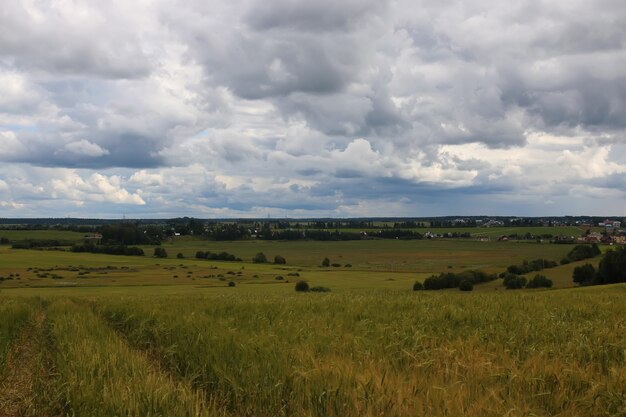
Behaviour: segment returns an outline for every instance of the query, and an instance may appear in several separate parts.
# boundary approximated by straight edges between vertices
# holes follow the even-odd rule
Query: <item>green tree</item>
[[[252,259],[253,263],[267,263],[267,259],[266,255],[262,252],[258,252]]]
[[[581,266],[574,268],[572,278],[574,282],[580,285],[588,285],[592,284],[596,275],[596,271],[592,264],[586,264]]]
[[[325,257],[323,260],[321,265],[324,267],[328,267],[330,266],[330,262],[329,258]]]

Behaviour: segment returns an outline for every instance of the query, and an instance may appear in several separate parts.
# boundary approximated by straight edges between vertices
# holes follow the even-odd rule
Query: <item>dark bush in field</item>
[[[183,259],[184,257],[185,256],[181,253],[178,253],[177,255],[177,259]]]
[[[209,251],[206,252],[198,251],[195,256],[198,259],[214,260],[229,261],[241,261],[241,259],[232,254],[227,252],[213,253]]]
[[[338,268],[336,267],[341,267],[341,264],[337,263],[333,263],[332,266],[333,267]]]
[[[228,286],[229,287],[235,287],[236,285],[237,284],[233,281],[229,281]]]
[[[507,268],[507,272],[514,274],[520,275],[535,271],[539,271],[545,269],[557,267],[557,263],[553,261],[541,258],[540,258],[529,261],[524,261],[522,265],[512,265]]]
[[[79,253],[85,252],[89,253],[106,254],[113,255],[136,256],[145,256],[143,249],[136,247],[130,247],[123,245],[93,245],[87,244],[85,245],[76,245],[72,246],[71,251]]]
[[[275,280],[284,280],[284,277],[282,276],[277,276],[276,275]]]
[[[429,290],[437,290],[449,288],[455,288],[459,287],[460,283],[465,280],[469,281],[473,284],[475,284],[492,281],[498,278],[496,274],[488,274],[482,271],[466,271],[461,273],[454,273],[450,272],[446,273],[442,273],[437,276],[434,275],[428,278],[424,282],[424,289]]]
[[[601,261],[600,261],[594,283],[599,285],[606,284],[626,282],[626,247],[623,247],[616,250],[612,251],[606,253]]]
[[[314,286],[316,287],[312,287],[308,290],[311,292],[329,292],[331,291],[330,288],[321,286]]]
[[[155,247],[154,250],[153,257],[162,258],[167,258],[167,253],[165,249],[160,247]]]
[[[328,267],[330,266],[330,262],[329,258],[325,257],[322,262],[321,265],[324,267]]]
[[[581,285],[589,285],[593,284],[596,275],[596,271],[592,264],[586,264],[574,268],[573,273],[573,282],[577,283]]]
[[[504,285],[505,285],[506,289],[520,289],[525,287],[527,283],[527,279],[525,277],[521,276],[517,276],[515,277],[510,279],[506,281]]]
[[[10,242],[8,238],[4,237],[0,237],[0,244],[9,244]]]
[[[300,292],[305,292],[309,291],[309,284],[305,281],[298,281],[295,285],[295,291]]]
[[[526,288],[550,288],[554,285],[553,284],[552,280],[551,280],[545,276],[540,274],[538,274],[526,283]]]
[[[263,252],[259,252],[253,257],[252,261],[255,263],[267,263],[267,258],[265,254]]]
[[[424,290],[424,286],[421,282],[417,281],[413,284],[413,291],[419,291]]]
[[[469,280],[463,280],[459,285],[459,289],[462,291],[472,291],[474,286],[473,282]]]
[[[600,254],[601,252],[597,244],[595,243],[591,245],[583,244],[575,246],[566,256],[566,259],[571,262],[580,261],[580,260],[592,258]]]
[[[292,272],[287,274],[289,276],[299,277],[301,275],[297,272]]]
[[[286,259],[283,257],[279,255],[276,255],[274,259],[274,264],[286,264]]]
[[[344,267],[349,268],[353,267],[352,266],[351,264],[345,264]]]

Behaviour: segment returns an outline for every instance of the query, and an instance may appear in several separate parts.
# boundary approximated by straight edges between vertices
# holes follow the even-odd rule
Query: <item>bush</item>
[[[261,252],[259,252],[252,258],[253,263],[267,263],[267,258],[265,254]]]
[[[525,287],[527,283],[527,279],[524,277],[520,276],[516,276],[506,281],[505,282],[504,286],[505,284],[506,289],[520,289]]]
[[[551,280],[545,276],[540,274],[538,274],[526,284],[526,288],[551,288],[553,284],[552,280]]]
[[[315,286],[317,287],[312,287],[308,290],[311,292],[329,292],[331,291],[330,288],[325,287],[321,286]]]
[[[305,292],[309,291],[309,284],[305,281],[298,281],[295,285],[295,291],[300,292]]]
[[[473,289],[473,282],[469,280],[463,280],[459,285],[459,289],[462,291],[472,291]]]
[[[588,285],[592,284],[596,275],[596,271],[592,264],[585,264],[574,268],[572,278],[574,282],[580,285]]]
[[[274,259],[274,264],[286,264],[286,259],[283,257],[279,255],[276,255]]]
[[[341,264],[337,263],[333,263],[332,266],[333,267],[338,268],[336,267],[341,267]]]
[[[424,286],[421,282],[417,281],[413,284],[413,291],[419,291],[424,290]]]
[[[275,280],[284,280],[284,277],[282,276],[277,276],[276,275]]]
[[[237,284],[233,281],[229,281],[228,286],[229,287],[235,287],[236,285]]]
[[[621,248],[613,251],[607,252],[599,264],[597,273],[593,284],[606,284],[626,282],[626,247]]]
[[[154,250],[153,257],[163,258],[167,258],[167,253],[165,249],[160,247],[156,247]]]
[[[344,267],[349,268],[353,267],[352,266],[351,264],[345,264]]]
[[[177,259],[183,259],[184,257],[185,256],[181,253],[178,253],[177,255]]]
[[[321,265],[324,267],[328,267],[330,266],[330,262],[329,258],[325,257],[322,262]]]

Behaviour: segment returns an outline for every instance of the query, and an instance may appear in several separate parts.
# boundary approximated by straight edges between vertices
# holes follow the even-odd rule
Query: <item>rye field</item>
[[[542,271],[556,281],[553,290],[503,290],[501,279],[476,286],[474,291],[412,291],[412,284],[434,273],[478,269],[499,273],[509,265],[540,257],[558,261],[572,246],[522,242],[480,242],[471,240],[316,242],[213,242],[183,237],[162,245],[169,257],[161,259],[151,257],[153,247],[144,247],[146,257],[100,255],[51,250],[18,250],[0,245],[0,412],[0,416],[454,416],[626,416],[626,285],[574,288],[570,275],[575,263]],[[193,257],[196,251],[233,252],[242,262],[208,261]],[[250,261],[257,252],[286,257],[287,265],[255,264]],[[332,291],[296,293],[294,285],[299,279]],[[325,256],[338,266],[319,267]]]

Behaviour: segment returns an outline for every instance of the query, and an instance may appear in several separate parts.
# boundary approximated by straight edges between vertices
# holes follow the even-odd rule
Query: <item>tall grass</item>
[[[169,370],[190,381],[233,415],[273,416],[277,415],[336,416],[479,415],[483,416],[552,415],[597,416],[625,414],[626,376],[626,309],[623,286],[603,291],[581,291],[514,294],[411,294],[396,292],[366,292],[355,294],[230,295],[103,298],[95,302],[95,310],[123,334],[132,346],[145,350]]]
[[[7,353],[12,343],[23,326],[32,317],[34,309],[32,303],[24,299],[18,299],[0,298],[0,377],[2,373],[3,366],[5,362]]]
[[[52,302],[48,312],[52,325],[52,332],[56,342],[56,364],[58,375],[57,383],[63,387],[64,414],[86,416],[206,416],[211,415],[201,396],[194,392],[189,385],[162,372],[142,353],[132,349],[109,327],[87,307],[79,305],[67,299]]]

